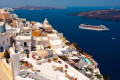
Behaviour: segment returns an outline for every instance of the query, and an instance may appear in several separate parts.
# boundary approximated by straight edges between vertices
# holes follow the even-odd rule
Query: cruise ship
[[[95,30],[100,31],[104,31],[108,30],[110,29],[106,28],[106,26],[102,25],[94,26],[96,25],[89,25],[85,24],[81,24],[80,23],[79,28],[84,29]]]

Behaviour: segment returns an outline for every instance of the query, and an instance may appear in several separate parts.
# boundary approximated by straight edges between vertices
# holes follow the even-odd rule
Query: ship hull
[[[106,28],[106,29],[94,28],[84,27],[80,27],[78,28],[90,30],[102,31],[108,31],[110,29]]]

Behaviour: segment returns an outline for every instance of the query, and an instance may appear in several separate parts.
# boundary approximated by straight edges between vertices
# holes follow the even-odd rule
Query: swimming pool
[[[84,62],[89,62],[87,63],[92,64],[88,59],[83,57]]]

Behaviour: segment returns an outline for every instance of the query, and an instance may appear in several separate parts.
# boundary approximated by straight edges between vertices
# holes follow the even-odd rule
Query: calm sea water
[[[68,14],[76,12],[90,11],[95,10],[109,9],[111,7],[69,7],[68,9],[62,10],[38,10],[40,11],[35,10],[29,11],[31,10],[19,10],[15,11],[21,18],[25,18],[30,21],[34,21],[43,22],[45,18],[48,18],[49,23],[53,26],[54,29],[58,30],[58,32],[62,32],[67,39],[71,42],[76,42],[79,46],[81,48],[86,52],[91,55],[93,55],[94,58],[99,64],[98,68],[99,67],[102,74],[109,74],[111,78],[111,80],[120,80],[119,76],[120,74],[120,22],[106,21],[97,20],[89,19],[85,19],[78,16],[69,16]],[[109,28],[110,30],[111,31],[105,32],[95,31],[87,30],[83,30],[78,28],[80,23],[86,23],[94,25],[98,25],[102,24]],[[114,40],[112,39],[113,37],[114,39]],[[118,8],[120,9],[119,6]]]

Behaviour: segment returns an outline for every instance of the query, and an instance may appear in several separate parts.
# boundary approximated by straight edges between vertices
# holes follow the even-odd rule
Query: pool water
[[[87,63],[92,64],[87,58],[83,58],[84,62],[89,62]]]

